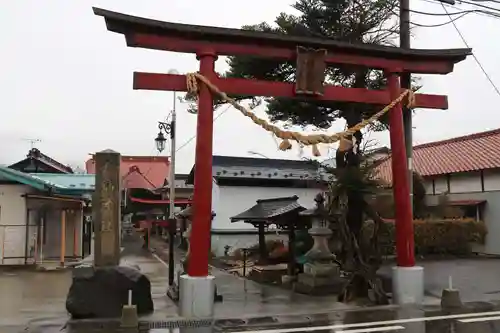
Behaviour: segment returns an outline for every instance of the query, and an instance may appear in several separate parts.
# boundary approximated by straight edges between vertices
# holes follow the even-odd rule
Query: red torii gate
[[[403,49],[392,47],[344,43],[329,39],[289,36],[243,30],[181,24],[152,20],[94,8],[94,14],[105,17],[107,30],[125,35],[127,46],[195,54],[200,63],[200,73],[226,94],[284,97],[294,98],[306,96],[311,99],[365,103],[381,105],[388,105],[402,93],[398,75],[403,72],[426,74],[449,74],[455,65],[471,54],[471,49],[431,50]],[[200,83],[199,88],[195,168],[194,213],[191,238],[191,246],[188,275],[192,277],[207,277],[210,242],[211,222],[213,111],[213,95],[205,84]],[[402,121],[401,102],[390,111],[390,139],[392,151],[393,186],[396,208],[396,236],[398,267],[411,267],[415,266],[411,207]],[[315,64],[307,71],[316,74],[316,78],[309,76],[299,84],[246,79],[221,78],[213,71],[217,56],[256,56],[286,60],[298,59],[304,51],[314,53],[309,62]],[[384,70],[388,79],[388,90],[371,90],[360,88],[345,88],[337,86],[323,85],[325,64],[351,65]],[[134,89],[173,91],[187,91],[186,75],[134,72]],[[414,107],[437,109],[448,109],[447,96],[423,94],[415,94]]]

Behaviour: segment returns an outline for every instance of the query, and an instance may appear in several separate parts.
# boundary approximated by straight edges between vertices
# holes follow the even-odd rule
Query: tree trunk
[[[361,229],[363,222],[363,194],[355,189],[350,189],[347,193],[348,200],[347,223],[351,231],[356,238],[359,239]],[[346,164],[346,168],[351,169],[358,169],[360,166],[360,147],[362,139],[362,133],[359,131],[354,134],[353,146],[346,154],[345,158]],[[356,126],[362,119],[361,114],[355,110],[352,110],[351,115],[346,118],[348,127]]]

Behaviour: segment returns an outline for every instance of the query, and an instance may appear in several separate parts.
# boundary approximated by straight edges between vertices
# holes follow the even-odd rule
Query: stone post
[[[121,181],[120,172],[121,155],[113,150],[106,150],[95,154],[96,171],[95,190],[92,203],[94,228],[95,232],[94,253],[94,265],[98,267],[118,265],[120,260],[120,185]]]

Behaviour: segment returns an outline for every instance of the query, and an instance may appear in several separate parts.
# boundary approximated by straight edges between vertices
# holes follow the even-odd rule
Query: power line
[[[175,150],[175,154],[176,153],[188,145],[196,138],[196,134],[194,135],[182,144]],[[225,109],[218,114],[213,120],[213,124],[214,123],[223,115],[230,109],[231,105],[227,105]],[[145,173],[144,177],[146,177],[149,172],[151,171],[152,167],[152,165],[146,173]],[[165,118],[165,122],[168,120],[172,113],[171,111],[170,114]],[[158,157],[159,153],[159,151],[157,155]]]
[[[439,2],[439,0],[420,0],[431,4],[437,5],[441,4],[447,7],[449,7],[459,11],[460,12],[456,12],[460,14],[463,12],[462,9],[456,6],[447,3]],[[481,9],[478,9],[474,10],[470,10],[472,11],[476,14],[481,16],[490,17],[496,17],[500,15],[500,14],[495,13],[487,10]],[[413,10],[410,11],[417,13],[417,11]],[[447,14],[443,13],[439,15],[445,15]],[[455,15],[455,12],[450,14]]]
[[[451,23],[453,23],[461,18],[462,18],[468,14],[470,13],[465,13],[457,17],[453,18],[450,17],[450,20],[446,22],[432,25],[421,24],[413,22],[410,22],[412,25],[420,27],[429,28],[439,27],[447,25]]]
[[[189,144],[196,138],[196,134],[194,135],[182,144],[176,149],[176,153],[180,150],[187,146]],[[217,115],[213,120],[214,124],[217,119],[218,119],[223,115],[230,109],[231,105],[229,103],[226,108]]]
[[[432,28],[444,26],[462,18],[468,14],[472,12],[473,11],[468,11],[470,12],[466,12],[460,13],[461,15],[457,17],[453,18],[449,17],[451,19],[446,22],[435,24],[423,24],[412,21],[409,22],[411,25],[419,27],[428,28]],[[432,15],[435,13],[424,13],[427,14]],[[393,11],[394,15],[397,15],[397,13]],[[444,14],[439,14],[442,16],[447,15],[443,13]],[[422,12],[418,12],[423,14],[425,14]],[[500,14],[499,17],[500,19]]]
[[[417,14],[431,16],[443,16],[458,15],[472,13],[478,14],[482,14],[493,17],[500,18],[500,14],[484,10],[478,9],[474,9],[472,10],[466,10],[455,12],[450,13],[448,14],[444,13],[440,13],[426,12],[415,10],[410,10],[410,12]]]
[[[486,9],[495,11],[500,13],[500,8],[497,8],[481,4],[477,2],[462,0],[457,1],[460,3],[463,3],[478,7]]]
[[[470,1],[477,2],[486,2],[499,3],[500,5],[500,1],[498,0],[472,0]]]
[[[493,81],[477,57],[473,52],[472,55],[474,59],[488,80],[498,95],[500,96],[500,91],[499,89]],[[462,40],[464,44],[467,48],[471,48],[463,35],[458,27],[454,21],[451,21],[452,24]],[[441,4],[445,12],[448,13],[448,11],[442,2]]]

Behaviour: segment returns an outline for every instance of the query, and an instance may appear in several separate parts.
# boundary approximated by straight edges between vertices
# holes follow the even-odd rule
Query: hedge
[[[455,255],[461,255],[470,254],[472,251],[471,247],[472,243],[480,244],[484,244],[487,231],[484,222],[478,222],[472,219],[455,219],[451,220],[414,220],[415,251],[417,255],[442,254]],[[395,225],[394,221],[386,220],[384,227],[380,234],[380,249],[383,255],[395,255]],[[373,229],[373,222],[367,222],[363,231],[363,237],[365,241],[372,235]]]

